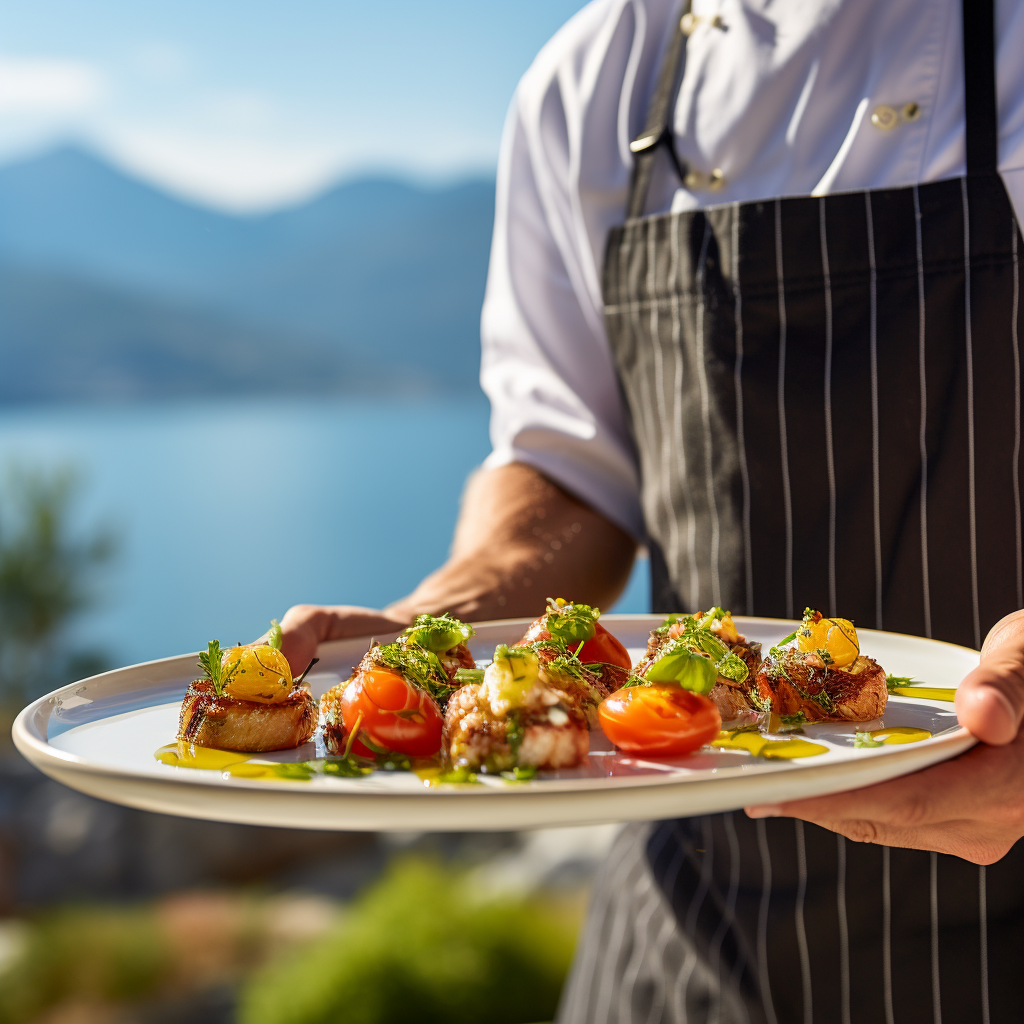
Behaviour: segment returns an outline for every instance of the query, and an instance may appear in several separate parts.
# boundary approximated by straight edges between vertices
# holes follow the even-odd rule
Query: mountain
[[[292,393],[316,390],[346,390],[369,376],[367,369],[346,365],[342,354],[319,352],[285,334],[249,327],[212,315],[122,291],[65,274],[0,264],[0,342],[4,371],[0,376],[0,403],[46,400],[118,400],[263,392]]]
[[[373,178],[344,182],[306,203],[260,216],[233,216],[192,205],[125,175],[86,150],[66,147],[0,170],[0,289],[7,299],[0,306],[0,353],[29,344],[38,359],[102,349],[109,369],[120,358],[132,363],[132,388],[163,395],[169,385],[150,370],[178,349],[181,367],[204,352],[212,379],[227,381],[236,366],[234,389],[253,387],[240,353],[275,348],[295,364],[290,387],[301,388],[299,367],[306,367],[309,388],[353,386],[355,380],[386,385],[397,378],[418,389],[474,387],[479,365],[479,323],[494,207],[493,180],[471,180],[433,189],[397,179]],[[0,385],[0,398],[13,399],[21,384]]]

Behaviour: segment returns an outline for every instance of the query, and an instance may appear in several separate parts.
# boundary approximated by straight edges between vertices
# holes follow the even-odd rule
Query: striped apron
[[[682,30],[669,46],[637,152],[627,220],[608,239],[603,281],[607,331],[636,441],[652,564],[653,608],[667,613],[723,605],[741,613],[792,618],[808,604],[866,625],[977,646],[999,617],[1021,606],[1019,227],[998,174],[992,0],[964,17],[967,177],[917,187],[749,203],[676,214],[642,215],[653,158],[663,149],[684,176],[670,139],[671,112],[686,53]],[[1018,970],[1024,962],[1024,842],[987,869],[947,855],[851,843],[819,827],[788,819],[752,820],[740,812],[653,824],[624,831],[604,868],[558,1020],[563,1024],[753,1022],[769,1024],[1024,1021]]]

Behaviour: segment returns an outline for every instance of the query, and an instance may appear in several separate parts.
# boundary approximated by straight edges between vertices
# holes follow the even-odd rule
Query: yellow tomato
[[[222,660],[225,674],[232,673],[224,691],[233,698],[271,704],[285,700],[293,689],[293,680],[289,663],[280,650],[265,644],[235,647],[225,653]]]
[[[859,642],[855,628],[850,620],[839,618],[833,619],[822,617],[815,621],[809,618],[804,620],[798,633],[798,648],[804,652],[826,651],[831,658],[831,665],[836,668],[846,669],[853,665],[859,655]]]

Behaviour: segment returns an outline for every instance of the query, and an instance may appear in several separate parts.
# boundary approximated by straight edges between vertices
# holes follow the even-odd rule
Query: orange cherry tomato
[[[599,705],[599,721],[606,736],[618,747],[626,751],[654,756],[676,756],[690,753],[714,739],[721,728],[721,717],[717,706],[708,698],[694,693],[674,684],[666,683],[630,687],[617,690]]]
[[[383,750],[415,757],[432,756],[441,748],[443,719],[438,706],[430,695],[412,685],[399,674],[385,669],[374,669],[359,673],[346,687],[341,698],[342,716],[346,734],[359,731],[351,750],[363,756],[372,757]],[[379,750],[375,750],[363,742],[364,737]]]
[[[599,623],[595,623],[595,635],[584,643],[578,655],[579,660],[584,663],[594,663],[598,662],[614,665],[625,669],[628,673],[632,668],[632,662],[629,654],[625,647],[606,629]]]

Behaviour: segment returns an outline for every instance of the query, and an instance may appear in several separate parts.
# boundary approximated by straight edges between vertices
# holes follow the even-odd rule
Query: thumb
[[[960,723],[981,741],[993,745],[1007,744],[1015,738],[1024,716],[1024,610],[1007,616],[994,626],[983,645],[980,664],[964,678],[956,693],[955,706]]]

